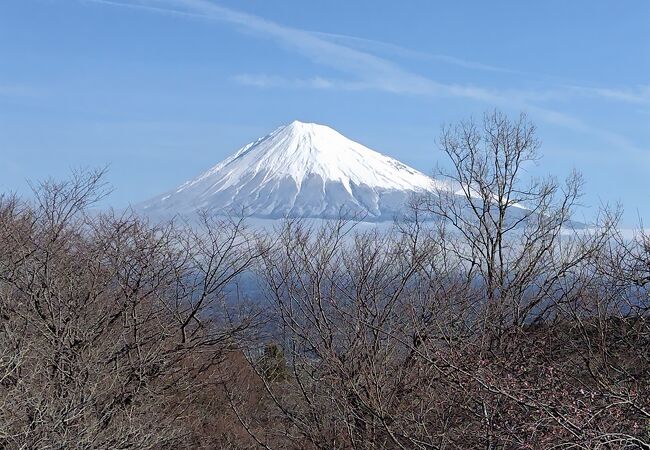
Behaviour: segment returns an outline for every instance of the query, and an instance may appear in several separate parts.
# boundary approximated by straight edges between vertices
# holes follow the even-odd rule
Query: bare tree
[[[412,217],[386,232],[357,232],[344,221],[319,226],[289,220],[279,234],[271,236],[260,269],[279,329],[274,336],[274,366],[287,367],[282,377],[269,377],[269,354],[253,349],[245,354],[263,390],[255,414],[245,414],[243,403],[231,403],[241,423],[262,448],[295,448],[646,448],[649,439],[647,427],[648,379],[646,313],[622,305],[638,304],[639,290],[631,299],[633,280],[642,279],[642,247],[616,245],[615,225],[618,214],[609,214],[590,229],[565,234],[572,227],[571,212],[580,194],[580,177],[572,175],[564,187],[550,179],[524,182],[521,177],[525,163],[536,158],[537,145],[533,127],[522,118],[514,122],[497,113],[487,116],[482,130],[469,122],[444,130],[441,142],[452,163],[455,190],[442,190],[415,207]],[[608,264],[619,269],[619,282],[604,276]],[[441,220],[432,223],[421,220],[430,213]]]
[[[214,221],[205,216],[198,230],[173,224],[151,225],[131,214],[90,214],[87,209],[105,193],[101,172],[76,173],[69,182],[47,182],[35,187],[34,204],[7,196],[0,201],[0,353],[0,445],[4,448],[150,448],[175,447],[192,441],[198,447],[207,437],[199,432],[209,413],[222,418],[226,400],[216,406],[204,401],[208,397],[218,397],[228,365],[255,317],[238,315],[224,300],[232,280],[249,268],[256,253],[250,248],[241,222]]]
[[[451,164],[451,171],[440,171],[439,176],[449,181],[451,185],[437,189],[436,194],[428,197],[424,209],[441,220],[440,227],[451,228],[442,239],[451,253],[466,265],[467,278],[483,285],[489,312],[484,317],[498,334],[505,328],[544,319],[551,299],[559,295],[558,286],[577,266],[586,262],[604,243],[615,220],[597,224],[597,232],[584,232],[580,240],[576,234],[563,236],[563,232],[574,228],[571,215],[581,195],[582,177],[574,171],[562,185],[551,177],[540,179],[525,176],[526,165],[538,159],[539,142],[535,134],[535,128],[523,114],[516,120],[510,120],[504,113],[494,112],[485,115],[481,126],[470,120],[443,129],[439,145]]]

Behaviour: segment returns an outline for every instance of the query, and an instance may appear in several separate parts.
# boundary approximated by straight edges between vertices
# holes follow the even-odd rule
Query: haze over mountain
[[[390,220],[404,212],[404,208],[411,196],[429,191],[443,184],[396,160],[368,148],[347,138],[331,128],[323,125],[295,121],[243,147],[231,156],[195,178],[184,183],[172,191],[160,195],[139,205],[138,209],[151,216],[188,215],[203,209],[218,213],[241,214],[248,216],[266,218],[297,217],[330,219],[342,216],[369,221],[381,221]]]

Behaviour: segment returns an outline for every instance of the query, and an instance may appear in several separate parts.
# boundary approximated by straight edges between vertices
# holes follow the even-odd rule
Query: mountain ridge
[[[373,221],[391,220],[402,213],[410,196],[427,192],[444,185],[395,159],[375,151],[347,138],[331,128],[324,125],[294,121],[246,145],[224,160],[196,177],[183,183],[174,190],[158,196],[140,205],[145,213],[159,215],[190,214],[202,209],[225,214],[240,214],[265,218],[297,217],[312,218],[332,218],[345,217]]]

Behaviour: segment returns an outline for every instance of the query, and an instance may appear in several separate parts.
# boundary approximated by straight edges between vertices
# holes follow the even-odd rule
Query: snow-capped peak
[[[323,125],[294,121],[245,146],[228,158],[194,179],[183,184],[175,190],[145,203],[145,209],[151,211],[165,210],[171,213],[186,213],[201,208],[224,212],[242,209],[249,215],[264,217],[294,216],[315,217],[334,217],[341,214],[361,215],[378,220],[391,218],[401,210],[408,196],[414,193],[432,190],[435,182],[429,177],[387,156],[383,155],[345,137],[330,127]]]

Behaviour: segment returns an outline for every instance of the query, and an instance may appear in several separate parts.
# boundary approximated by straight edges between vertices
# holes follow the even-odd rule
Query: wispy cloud
[[[638,146],[626,137],[608,130],[591,125],[579,118],[562,112],[546,108],[542,108],[532,105],[528,105],[527,110],[541,120],[547,123],[593,136],[611,145],[615,148],[625,150],[647,158],[650,149]]]
[[[354,77],[352,84],[358,89],[372,89],[403,94],[453,96],[485,101],[494,99],[494,92],[475,86],[464,86],[442,83],[404,69],[398,65],[381,57],[328,40],[317,33],[285,26],[253,15],[226,8],[205,0],[179,0],[145,1],[136,3],[107,0],[86,0],[91,2],[151,10],[167,14],[199,17],[205,19],[229,23],[244,32],[257,34],[275,41],[283,47],[292,49],[315,63]],[[331,81],[347,90],[349,84]],[[242,78],[246,81],[251,81],[249,76]]]
[[[303,78],[290,78],[273,75],[257,74],[240,74],[233,77],[234,81],[242,85],[260,88],[289,88],[331,90],[363,90],[367,88],[363,83],[359,83],[343,80],[319,77]]]
[[[296,51],[313,62],[354,77],[354,81],[347,81],[317,77],[312,80],[288,79],[266,74],[252,74],[236,75],[235,80],[244,84],[262,87],[297,87],[353,89],[372,89],[405,94],[449,96],[501,103],[514,99],[518,102],[539,101],[576,96],[605,98],[619,101],[644,104],[650,102],[650,86],[640,86],[634,89],[619,89],[591,87],[565,83],[545,90],[515,90],[499,91],[478,86],[443,83],[407,70],[395,63],[372,53],[377,51],[414,58],[435,60],[470,69],[505,73],[534,75],[529,73],[468,60],[447,55],[422,52],[385,42],[340,34],[310,31],[290,27],[250,14],[224,7],[207,0],[84,0],[88,2],[154,11],[159,13],[191,17],[228,23],[247,33],[252,33],[274,40],[284,47]]]
[[[598,136],[613,145],[635,148],[628,140],[621,136],[590,126],[579,119],[543,105],[550,101],[572,97],[592,97],[630,103],[650,104],[650,87],[644,86],[633,89],[619,89],[584,87],[576,85],[561,85],[542,90],[491,89],[475,85],[444,83],[418,74],[406,69],[394,62],[376,55],[377,50],[404,56],[434,59],[470,69],[509,73],[523,73],[512,70],[465,60],[446,55],[433,55],[414,51],[386,43],[343,35],[309,31],[287,26],[250,14],[224,7],[207,0],[84,0],[89,2],[154,11],[158,13],[197,18],[226,23],[244,33],[256,35],[276,42],[279,46],[296,52],[314,63],[349,76],[350,80],[336,79],[329,77],[291,78],[265,74],[240,74],[233,77],[237,83],[262,88],[297,88],[351,90],[375,90],[398,94],[461,98],[486,103],[492,106],[527,110],[547,122],[570,129]]]
[[[354,91],[371,90],[378,90],[386,92],[401,94],[408,94],[443,97],[460,97],[501,106],[513,105],[513,98],[508,100],[499,92],[469,85],[451,84],[441,84],[429,80],[416,85],[411,85],[394,82],[388,83],[384,80],[369,79],[356,81],[322,77],[300,78],[290,78],[281,76],[264,74],[239,74],[233,77],[234,81],[242,85],[263,88],[309,89]]]
[[[621,89],[578,86],[567,86],[567,88],[580,95],[588,97],[595,97],[603,99],[628,103],[650,105],[650,85],[642,85],[631,88],[619,88]]]
[[[380,53],[414,59],[421,60],[438,61],[443,63],[474,70],[503,73],[520,74],[524,74],[525,72],[496,66],[468,60],[444,54],[423,52],[390,43],[385,42],[372,39],[362,38],[348,35],[322,32],[313,32],[315,35],[359,49],[369,51],[373,53]]]

